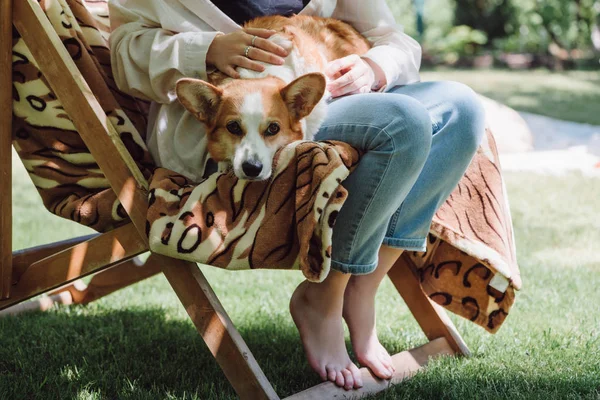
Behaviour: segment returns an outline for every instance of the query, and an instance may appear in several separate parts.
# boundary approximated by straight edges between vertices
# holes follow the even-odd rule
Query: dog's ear
[[[310,114],[313,109],[319,102],[325,93],[326,87],[326,80],[324,75],[320,73],[311,73],[302,76],[293,81],[281,90],[281,95],[285,102],[293,119],[299,120]]]
[[[179,102],[200,121],[208,125],[212,125],[216,116],[221,99],[222,94],[222,90],[204,81],[196,79],[184,78],[177,81],[176,87],[176,91]]]

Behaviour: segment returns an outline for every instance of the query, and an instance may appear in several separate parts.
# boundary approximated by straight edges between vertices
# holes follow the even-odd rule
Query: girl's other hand
[[[256,61],[260,61],[271,64],[278,65],[282,65],[285,60],[281,57],[285,57],[289,54],[284,48],[268,40],[277,31],[257,28],[250,28],[226,34],[222,34],[215,37],[208,50],[206,57],[207,66],[213,66],[222,72],[233,78],[239,78],[239,75],[235,68],[239,66],[248,69],[260,72],[264,71],[264,66]],[[246,48],[249,47],[249,49],[246,56]]]
[[[376,87],[380,87],[383,73],[379,67],[354,54],[333,61],[328,64],[326,68],[325,73],[331,81],[327,88],[330,92],[333,98],[348,95],[362,93],[368,93]]]

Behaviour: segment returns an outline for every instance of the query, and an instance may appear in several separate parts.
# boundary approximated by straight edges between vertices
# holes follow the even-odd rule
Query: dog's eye
[[[227,130],[232,134],[238,136],[242,135],[243,133],[242,129],[238,122],[234,121],[230,121],[226,126]]]
[[[279,124],[275,123],[271,123],[268,127],[265,133],[266,136],[272,136],[277,134],[280,130],[280,128]]]

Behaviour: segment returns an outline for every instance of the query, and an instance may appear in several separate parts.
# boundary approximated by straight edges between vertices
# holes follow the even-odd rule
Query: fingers
[[[222,72],[231,77],[235,79],[239,79],[240,77],[239,73],[237,72],[233,66],[227,66],[223,68]]]
[[[270,38],[273,34],[277,33],[277,31],[258,28],[248,28],[243,31],[248,34],[246,38],[246,44],[266,51],[283,57],[287,57],[288,53],[284,48],[278,45],[273,42],[265,39]],[[257,36],[256,40],[253,36]]]
[[[356,55],[354,55],[334,61],[328,65],[327,72],[332,73],[337,78],[329,83],[327,88],[334,98],[346,95],[362,93],[369,93],[373,85],[375,79],[373,70],[366,62]]]
[[[347,56],[333,61],[328,64],[325,70],[325,74],[330,78],[334,78],[338,74],[343,74],[343,71],[352,68],[360,59],[360,57],[354,54]]]
[[[276,44],[272,41],[259,37],[254,41],[254,47],[265,51],[283,57],[287,57],[288,53],[284,48]],[[251,36],[249,44],[252,44],[252,38]]]
[[[262,61],[271,64],[278,65],[282,65],[285,61],[284,59],[273,54],[273,53],[262,50],[256,47],[251,47],[248,53],[248,58],[259,61]]]
[[[366,76],[360,76],[359,78],[352,82],[340,88],[333,89],[329,89],[333,98],[338,97],[346,95],[357,94],[369,93],[371,90],[371,80]]]
[[[274,34],[276,33],[276,31],[267,29],[259,28],[247,28],[243,31],[250,35],[255,36],[266,39],[270,37]]]
[[[211,45],[207,54],[207,63],[214,66],[224,73],[233,78],[239,78],[240,74],[236,71],[236,67],[241,67],[258,72],[262,72],[266,69],[263,63],[267,64],[282,65],[286,61],[281,57],[285,57],[289,54],[284,48],[267,39],[277,32],[272,30],[257,28],[249,28],[244,30],[240,30],[229,34],[224,34],[216,36]]]
[[[362,94],[366,94],[371,92],[371,90],[369,87],[365,86],[361,88],[354,91],[343,94],[344,95]]]
[[[358,66],[351,69],[343,75],[337,79],[330,83],[329,82],[328,88],[331,92],[336,91],[348,85],[352,84],[364,76],[366,72],[365,69]]]
[[[242,56],[238,56],[233,58],[233,63],[238,66],[251,70],[253,70],[259,72],[263,72],[265,68],[263,65],[246,57]]]
[[[369,65],[356,55],[352,55],[334,61],[329,64],[326,69],[326,75],[336,79],[329,83],[328,88],[333,98],[351,94],[364,93],[369,93],[373,84],[374,74]]]

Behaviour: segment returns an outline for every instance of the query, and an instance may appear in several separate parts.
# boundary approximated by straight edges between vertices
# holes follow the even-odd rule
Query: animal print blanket
[[[229,269],[260,268],[300,269],[309,280],[320,281],[327,275],[330,264],[332,226],[347,193],[340,184],[360,158],[360,153],[343,142],[298,142],[284,148],[277,155],[273,180],[269,182],[247,182],[225,173],[218,173],[199,183],[194,183],[173,172],[154,166],[139,132],[145,132],[147,103],[123,94],[115,86],[110,67],[108,16],[106,0],[40,0],[39,4],[89,85],[143,174],[150,182],[147,230],[152,251]],[[456,189],[436,214],[432,224],[426,253],[405,252],[401,259],[416,269],[423,289],[432,300],[495,333],[507,316],[521,283],[516,258],[510,213],[493,136],[489,133]],[[48,209],[56,214],[103,232],[126,222],[127,217],[107,182],[39,68],[24,42],[15,34],[13,45],[13,65],[14,145]]]

